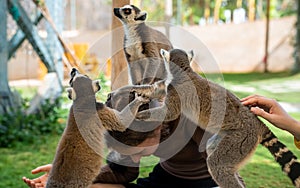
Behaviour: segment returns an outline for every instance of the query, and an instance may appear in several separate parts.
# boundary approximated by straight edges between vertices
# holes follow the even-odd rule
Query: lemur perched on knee
[[[104,140],[103,135],[105,130],[109,130],[124,131],[133,120],[135,115],[142,104],[149,102],[150,101],[141,97],[137,97],[120,112],[108,107],[104,104],[96,101],[95,94],[101,88],[98,81],[93,81],[86,76],[81,74],[74,68],[71,73],[71,77],[70,84],[72,88],[68,90],[69,94],[69,98],[73,100],[73,105],[71,106],[66,127],[57,148],[55,157],[53,162],[53,166],[50,172],[46,187],[50,188],[53,187],[69,188],[86,187],[91,184],[93,179],[98,175],[103,158],[102,157],[102,153]]]
[[[128,76],[129,84],[141,84],[152,83],[158,80],[164,79],[165,70],[162,59],[160,55],[160,49],[164,49],[168,50],[173,48],[171,43],[164,34],[146,25],[145,21],[147,17],[147,13],[145,11],[141,11],[140,9],[133,5],[126,5],[120,8],[114,8],[114,15],[119,18],[123,25],[125,33],[124,40],[124,51],[127,59],[129,75]]]
[[[136,92],[140,95],[151,98],[160,98],[166,95],[163,106],[149,109],[138,113],[136,117],[142,121],[155,121],[160,120],[168,122],[178,118],[182,114],[183,114],[201,128],[216,135],[209,140],[209,144],[207,149],[208,155],[207,162],[209,170],[213,178],[221,188],[241,188],[245,187],[244,182],[239,178],[238,171],[245,162],[254,152],[258,144],[265,146],[275,158],[276,161],[281,165],[282,169],[288,176],[296,187],[300,188],[300,164],[297,160],[296,156],[283,144],[278,139],[265,124],[256,117],[247,107],[242,105],[239,99],[229,91],[222,87],[202,77],[191,69],[190,64],[193,54],[178,49],[174,49],[170,51],[161,50],[167,72],[167,79],[150,85],[133,86],[132,91]]]

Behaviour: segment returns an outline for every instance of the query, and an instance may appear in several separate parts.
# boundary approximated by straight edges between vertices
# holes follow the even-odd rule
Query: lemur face
[[[135,93],[130,90],[132,90],[131,87],[124,87],[110,93],[109,93],[105,104],[109,107],[115,109],[119,111],[123,110],[129,103],[135,99],[136,95]],[[139,110],[144,110],[149,109],[149,104],[144,104],[140,106]]]
[[[94,93],[98,92],[101,88],[101,87],[98,80],[92,81],[87,75],[83,75],[79,73],[79,72],[76,68],[72,68],[72,70],[70,74],[71,78],[69,82],[69,83],[71,87],[67,89],[68,94],[68,98],[72,100],[75,100],[76,98],[81,92],[87,94],[89,91],[90,89],[90,92]]]
[[[187,67],[185,66],[190,66],[191,63],[193,59],[194,55],[194,54],[193,50],[186,52],[183,50],[177,49],[173,49],[169,51],[167,51],[163,49],[160,50],[160,51],[162,58],[163,56],[165,66],[167,70],[170,69],[170,61],[178,66],[183,67],[181,66]]]
[[[141,11],[140,9],[133,5],[126,5],[120,8],[114,8],[114,15],[120,19],[123,23],[127,24],[140,23],[145,21],[147,16],[147,14],[145,11]]]
[[[106,104],[108,107],[116,109],[116,110],[120,111],[133,100],[134,100],[135,96],[135,94],[129,89],[119,89],[116,91],[112,91],[114,92],[109,93],[107,99]]]

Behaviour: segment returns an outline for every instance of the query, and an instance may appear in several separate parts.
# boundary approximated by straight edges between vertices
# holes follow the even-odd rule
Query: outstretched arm
[[[279,128],[287,131],[294,135],[294,137],[298,140],[300,140],[300,122],[292,118],[282,107],[276,100],[257,95],[251,95],[241,100],[244,105],[250,105],[251,107],[251,111],[255,114],[262,117],[267,120],[274,125]]]
[[[117,117],[125,129],[124,130],[130,125],[135,118],[138,112],[140,106],[143,104],[149,103],[150,101],[149,99],[144,97],[138,96],[136,96],[134,100],[130,103],[120,112],[115,112],[117,113]],[[119,131],[121,131],[120,129]]]
[[[98,176],[94,179],[93,183],[103,183],[107,184],[110,183],[115,184],[119,184],[128,183],[135,180],[138,177],[139,173],[139,164],[137,163],[135,164],[129,156],[120,155],[119,158],[109,161],[111,156],[118,152],[113,151],[112,150],[107,157],[107,165],[103,166]],[[118,161],[113,161],[113,160],[117,160]]]

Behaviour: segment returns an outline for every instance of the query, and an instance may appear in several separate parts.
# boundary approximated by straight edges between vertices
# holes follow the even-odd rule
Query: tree
[[[297,73],[300,72],[300,2],[298,1],[297,0],[298,4],[297,15],[296,32],[296,39],[295,50],[294,54],[295,64],[292,71],[293,73]]]
[[[127,85],[128,83],[127,64],[127,63],[123,49],[123,41],[124,33],[122,25],[120,21],[113,14],[112,19],[112,53],[113,55],[111,59],[112,60],[111,85],[111,89],[113,90],[119,88],[120,86]],[[113,0],[112,7],[113,8],[117,7],[121,7],[127,4],[130,4],[130,0],[121,0],[123,1],[117,0]]]

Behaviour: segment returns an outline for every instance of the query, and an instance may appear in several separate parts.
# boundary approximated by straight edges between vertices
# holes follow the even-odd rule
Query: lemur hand
[[[140,101],[144,104],[146,104],[150,102],[150,99],[147,97],[139,95],[136,93],[135,96],[136,99]]]
[[[137,119],[141,121],[148,119],[151,117],[151,112],[148,110],[143,110],[145,111],[138,112],[136,116]]]

